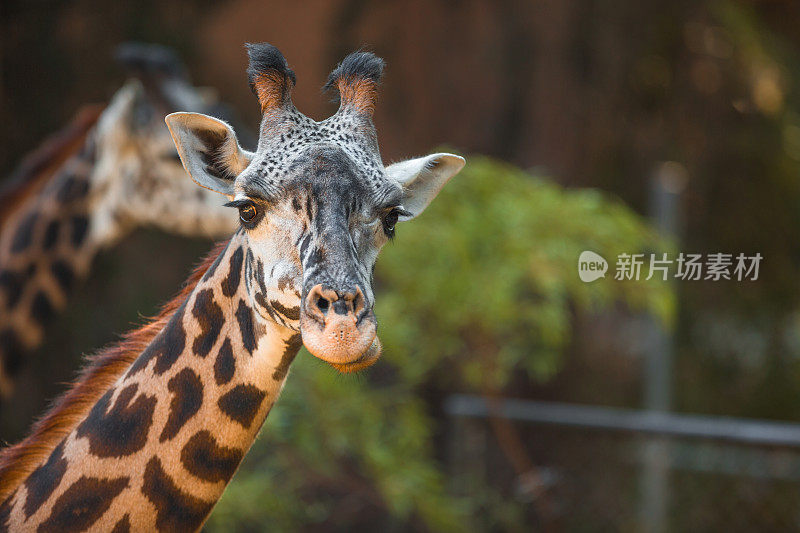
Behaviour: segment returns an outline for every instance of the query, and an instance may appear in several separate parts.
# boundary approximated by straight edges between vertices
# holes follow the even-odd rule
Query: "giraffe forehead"
[[[236,179],[235,189],[239,192],[270,197],[304,183],[310,182],[316,186],[322,183],[327,186],[346,185],[351,190],[380,200],[399,186],[386,176],[373,126],[359,117],[348,113],[339,113],[321,122],[317,122],[295,111],[277,121],[265,117],[256,156],[246,171]]]

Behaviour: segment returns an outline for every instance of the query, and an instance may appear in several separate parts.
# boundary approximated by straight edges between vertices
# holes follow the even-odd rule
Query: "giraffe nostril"
[[[366,302],[362,291],[360,287],[357,287],[355,293],[353,301],[353,309],[358,321],[365,315],[366,307]]]
[[[319,310],[324,314],[326,314],[330,304],[330,302],[326,299],[322,297],[319,297],[316,303]]]

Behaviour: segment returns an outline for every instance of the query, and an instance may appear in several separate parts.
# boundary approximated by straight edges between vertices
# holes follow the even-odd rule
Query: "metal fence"
[[[536,530],[548,531],[800,531],[800,424],[720,417],[699,416],[530,401],[508,400],[488,401],[481,397],[458,395],[449,397],[444,407],[453,424],[452,470],[478,477],[505,491],[507,497],[523,500]],[[514,451],[498,422],[513,426],[516,442],[529,464],[513,459]]]

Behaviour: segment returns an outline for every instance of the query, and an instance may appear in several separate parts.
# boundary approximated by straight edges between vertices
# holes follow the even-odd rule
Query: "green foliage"
[[[466,167],[418,220],[398,228],[397,244],[387,247],[378,263],[378,281],[386,287],[377,302],[387,357],[409,381],[419,381],[434,369],[443,365],[460,370],[472,385],[481,385],[493,369],[492,382],[501,386],[514,368],[523,367],[533,379],[546,379],[557,369],[560,353],[571,336],[571,305],[582,311],[599,310],[620,299],[635,309],[644,309],[669,322],[674,305],[668,285],[658,281],[614,281],[614,264],[618,253],[642,253],[662,248],[652,231],[626,207],[594,190],[567,191],[545,179],[532,177],[511,166],[486,158],[472,157]],[[610,261],[606,278],[584,284],[577,275],[578,258],[583,250],[595,251]],[[490,368],[481,361],[492,358]]]
[[[612,279],[616,255],[660,249],[662,245],[641,219],[621,204],[594,191],[571,191],[498,162],[475,156],[419,219],[399,227],[397,240],[385,248],[377,270],[379,331],[385,347],[384,358],[363,376],[341,376],[303,351],[295,362],[284,392],[267,421],[266,428],[210,519],[209,530],[294,530],[303,525],[353,529],[354,524],[376,528],[415,525],[438,531],[463,530],[463,524],[480,515],[487,525],[511,527],[522,518],[517,505],[482,486],[470,487],[464,497],[447,490],[444,468],[434,457],[433,437],[437,422],[418,395],[424,383],[442,391],[500,389],[512,373],[526,372],[531,379],[542,380],[552,375],[570,338],[572,311],[593,312],[619,302],[669,320],[674,305],[668,285],[658,282],[619,282]],[[606,257],[611,264],[605,279],[583,284],[576,273],[579,254],[590,249]]]

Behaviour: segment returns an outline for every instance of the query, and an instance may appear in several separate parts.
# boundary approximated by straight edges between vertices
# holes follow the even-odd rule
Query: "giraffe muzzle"
[[[366,300],[360,287],[345,291],[337,291],[319,284],[309,290],[302,307],[300,321],[303,342],[311,354],[328,363],[341,372],[354,372],[373,364],[380,355],[380,343],[376,335],[376,320],[372,310],[367,307]]]

